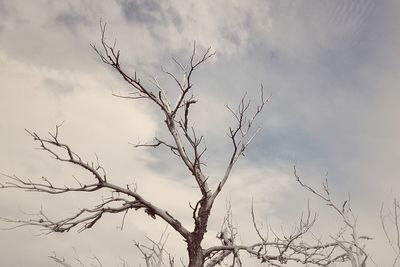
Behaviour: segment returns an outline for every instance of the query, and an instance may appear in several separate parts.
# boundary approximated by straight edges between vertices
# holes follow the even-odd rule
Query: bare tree
[[[49,257],[51,259],[60,266],[67,267],[72,267],[77,265],[82,267],[89,266],[89,265],[95,267],[103,267],[103,266],[100,259],[96,256],[90,257],[88,257],[89,262],[86,264],[84,260],[81,259],[75,249],[74,250],[75,255],[74,260],[74,264],[68,261],[64,258],[59,257],[54,251]],[[125,267],[126,266],[123,262],[123,266]]]
[[[343,223],[341,228],[337,235],[331,237],[334,241],[336,245],[340,247],[345,253],[342,257],[347,257],[350,261],[352,267],[365,267],[368,259],[368,254],[365,250],[365,245],[361,244],[363,240],[370,240],[371,238],[367,236],[358,234],[357,218],[352,211],[349,198],[341,204],[338,204],[332,201],[327,178],[323,184],[323,193],[319,192],[302,181],[294,166],[294,174],[299,184],[321,200],[329,207],[334,210],[337,215],[339,216]]]
[[[181,71],[182,79],[176,74],[167,70],[162,70],[176,84],[179,94],[172,102],[156,78],[152,79],[152,86],[146,86],[136,73],[131,74],[126,71],[121,63],[121,53],[114,44],[108,43],[106,39],[106,25],[101,23],[101,46],[92,45],[102,62],[114,69],[132,89],[127,95],[114,95],[129,100],[144,99],[160,110],[163,116],[166,129],[172,141],[164,140],[157,137],[150,143],[136,144],[136,147],[165,147],[170,150],[173,157],[178,157],[196,183],[201,196],[192,208],[193,228],[189,229],[182,225],[173,213],[153,204],[142,196],[134,186],[114,184],[97,158],[92,162],[82,158],[72,147],[62,141],[59,134],[60,125],[56,126],[55,131],[45,138],[34,131],[26,130],[43,151],[49,154],[57,161],[74,165],[89,173],[93,178],[91,183],[86,184],[76,179],[77,186],[58,186],[50,179],[42,177],[42,181],[34,181],[13,175],[3,175],[6,179],[0,188],[13,188],[51,194],[65,194],[71,192],[81,192],[89,195],[94,192],[104,190],[111,192],[111,196],[92,207],[84,208],[72,216],[57,220],[52,219],[41,210],[29,220],[15,220],[3,218],[6,222],[16,223],[16,227],[28,225],[41,227],[46,233],[59,232],[67,232],[73,228],[83,231],[92,227],[106,214],[126,214],[133,210],[144,210],[151,218],[163,220],[179,234],[187,244],[188,267],[213,266],[229,261],[229,266],[242,266],[241,254],[246,254],[272,266],[281,266],[291,262],[324,266],[331,266],[338,262],[351,261],[354,266],[363,266],[367,256],[358,241],[362,238],[356,234],[355,221],[351,219],[345,203],[341,209],[330,201],[328,188],[324,188],[327,196],[318,193],[298,180],[303,186],[326,202],[342,216],[346,228],[330,243],[312,237],[310,230],[317,218],[308,209],[291,232],[279,234],[271,230],[263,234],[252,209],[252,221],[258,240],[251,244],[241,244],[236,238],[238,231],[232,220],[232,213],[230,207],[221,229],[217,236],[218,245],[203,248],[203,240],[208,228],[208,223],[214,204],[228,180],[236,163],[260,130],[254,127],[255,121],[269,100],[269,96],[265,96],[262,85],[259,102],[255,105],[244,96],[236,108],[227,106],[236,123],[228,129],[228,135],[231,145],[231,151],[228,156],[225,170],[216,187],[212,188],[208,177],[203,170],[203,156],[206,152],[207,148],[204,142],[204,137],[198,134],[191,121],[191,109],[197,102],[192,90],[192,78],[195,70],[216,54],[209,48],[199,54],[195,42],[187,65],[172,59]],[[151,241],[151,246],[134,243],[143,256],[147,266],[172,266],[175,260],[169,255],[164,262],[161,255],[166,255],[164,234],[158,243]],[[346,229],[351,229],[353,239],[348,241],[342,237]],[[64,266],[70,266],[55,256],[53,259]]]
[[[175,259],[171,254],[166,251],[165,246],[168,239],[168,235],[166,234],[167,228],[165,228],[158,241],[154,241],[154,240],[148,237],[147,238],[150,244],[151,245],[145,245],[138,242],[134,241],[135,247],[139,250],[143,257],[146,265],[146,267],[173,267],[175,264]]]

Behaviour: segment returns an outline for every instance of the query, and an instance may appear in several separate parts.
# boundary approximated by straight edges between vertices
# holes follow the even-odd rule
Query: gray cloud
[[[50,78],[46,78],[43,82],[44,86],[42,87],[47,88],[49,88],[53,94],[54,93],[56,96],[73,93],[74,89],[74,86],[71,84],[69,84],[66,82],[65,81],[61,83],[61,82],[55,79]]]
[[[158,1],[138,1],[122,0],[124,1],[119,1],[119,3],[127,20],[130,21],[146,24],[151,24],[163,22],[165,23],[165,17],[162,10],[161,5]]]
[[[60,23],[64,25],[72,31],[75,32],[80,25],[89,23],[88,22],[86,18],[84,16],[77,14],[76,15],[76,11],[72,9],[70,9],[56,16],[55,20]]]

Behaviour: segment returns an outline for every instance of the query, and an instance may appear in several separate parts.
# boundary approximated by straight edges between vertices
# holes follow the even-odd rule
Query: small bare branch
[[[212,197],[213,201],[218,195],[224,186],[229,177],[232,170],[235,164],[238,159],[243,153],[255,136],[259,131],[258,128],[252,135],[250,133],[253,127],[254,122],[256,118],[264,108],[266,104],[269,100],[271,96],[264,98],[264,89],[261,84],[261,100],[260,104],[256,106],[256,111],[249,118],[247,115],[251,102],[246,100],[246,93],[240,103],[236,111],[232,110],[229,106],[227,106],[228,110],[232,113],[237,123],[236,128],[230,128],[228,135],[231,140],[233,148],[231,156],[223,177],[218,185],[217,189],[213,193]]]
[[[385,215],[384,210],[384,205],[382,204],[380,212],[380,217],[381,225],[387,241],[394,253],[394,257],[392,265],[393,267],[397,266],[397,263],[400,259],[400,240],[399,242],[400,237],[398,211],[399,207],[399,203],[396,197],[393,201],[393,209],[388,211]],[[389,221],[391,225],[387,225]]]
[[[142,255],[147,267],[158,267],[165,266],[174,267],[174,258],[165,248],[166,243],[168,239],[168,235],[166,234],[167,228],[166,227],[157,242],[152,239],[148,237],[147,238],[151,245],[144,245],[138,242],[134,241],[134,245],[139,251]],[[167,261],[163,260],[167,257]]]

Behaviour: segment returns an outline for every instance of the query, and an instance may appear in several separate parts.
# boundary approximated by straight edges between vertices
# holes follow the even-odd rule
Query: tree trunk
[[[188,267],[203,267],[204,263],[202,249],[200,244],[201,243],[197,244],[192,243],[188,245],[189,263]]]
[[[204,264],[203,251],[201,244],[204,238],[204,235],[207,231],[207,225],[210,214],[210,209],[211,205],[209,205],[207,198],[203,198],[200,203],[199,211],[195,219],[195,227],[193,232],[192,232],[188,241],[188,247],[189,263],[188,267],[203,267]]]

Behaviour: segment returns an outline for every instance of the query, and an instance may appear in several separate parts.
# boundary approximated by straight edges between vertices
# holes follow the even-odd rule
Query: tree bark
[[[203,251],[201,245],[201,241],[194,241],[193,243],[189,243],[188,245],[189,263],[188,267],[203,267],[204,263],[203,255]]]
[[[204,238],[204,235],[207,231],[207,227],[208,221],[210,214],[210,210],[212,205],[209,202],[209,196],[203,198],[200,202],[200,204],[197,216],[194,216],[195,220],[195,227],[193,231],[190,235],[188,242],[188,247],[189,263],[188,267],[204,267],[204,256],[203,249],[201,245]]]

